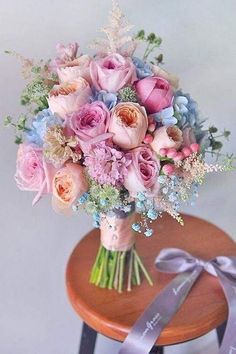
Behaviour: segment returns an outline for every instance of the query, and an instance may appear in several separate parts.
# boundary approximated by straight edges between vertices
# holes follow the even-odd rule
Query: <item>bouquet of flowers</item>
[[[57,56],[54,60],[38,61],[27,59],[14,52],[10,52],[22,61],[22,71],[27,83],[22,93],[21,102],[28,110],[15,121],[11,116],[5,117],[5,125],[15,128],[18,148],[15,180],[20,189],[35,192],[33,206],[46,194],[51,194],[53,208],[60,213],[69,214],[73,211],[77,212],[82,208],[92,216],[95,227],[100,228],[101,244],[90,278],[91,283],[104,288],[115,289],[121,292],[124,286],[129,290],[135,285],[140,285],[142,276],[152,285],[152,281],[135,247],[135,240],[141,232],[147,237],[153,236],[152,222],[160,217],[164,211],[168,213],[181,224],[184,224],[179,211],[182,202],[192,203],[198,194],[198,189],[209,172],[228,170],[232,168],[233,156],[226,155],[222,164],[208,164],[205,159],[206,153],[221,156],[222,142],[219,138],[228,138],[230,132],[226,130],[220,135],[214,125],[206,129],[205,120],[200,117],[196,102],[179,88],[178,79],[162,68],[163,56],[154,54],[161,44],[161,38],[153,33],[147,35],[143,29],[134,37],[128,34],[131,28],[117,4],[113,3],[109,24],[101,30],[107,37],[94,41],[95,54],[91,56],[84,54],[77,54],[79,47],[77,43],[67,45],[57,44]],[[136,57],[134,53],[138,45],[142,46],[146,45],[143,58]],[[141,216],[136,219],[136,213]]]

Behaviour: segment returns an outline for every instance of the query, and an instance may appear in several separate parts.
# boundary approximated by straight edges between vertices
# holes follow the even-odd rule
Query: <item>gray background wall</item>
[[[81,322],[70,306],[66,297],[64,282],[64,271],[67,260],[75,244],[91,227],[90,218],[84,215],[67,218],[59,216],[52,211],[49,198],[43,199],[35,208],[31,207],[32,194],[18,191],[13,180],[16,150],[11,132],[0,127],[0,177],[1,181],[0,210],[0,354],[71,354],[76,353],[81,326]],[[181,86],[197,100],[204,115],[221,128],[228,127],[232,132],[232,140],[225,146],[228,151],[236,152],[235,95],[236,73],[235,67],[236,51],[236,24],[235,20],[236,0],[141,0],[120,0],[120,4],[137,30],[142,28],[159,33],[164,39],[162,47],[165,56],[166,68],[181,77]],[[97,34],[97,30],[106,22],[107,14],[111,6],[111,0],[69,0],[43,0],[39,1],[21,0],[0,0],[0,109],[1,115],[21,113],[18,98],[23,85],[16,60],[3,54],[4,49],[13,49],[29,57],[46,58],[53,56],[55,44],[59,41],[66,43],[77,39],[85,52],[86,47]],[[236,220],[235,215],[235,172],[208,176],[208,183],[201,188],[201,193],[197,206],[187,211],[214,222],[235,237]],[[171,349],[166,353],[211,354],[215,353],[214,334],[210,335],[191,343]],[[96,354],[114,354],[120,345],[100,337],[98,343]]]

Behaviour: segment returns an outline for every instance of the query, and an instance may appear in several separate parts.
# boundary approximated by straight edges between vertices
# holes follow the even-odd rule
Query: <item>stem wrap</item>
[[[116,215],[112,217],[107,216],[102,219],[100,227],[101,235],[101,243],[107,250],[114,251],[129,251],[133,246],[135,242],[135,234],[132,229],[132,225],[135,221],[135,217],[134,212],[130,214],[126,214],[125,217],[120,217]]]

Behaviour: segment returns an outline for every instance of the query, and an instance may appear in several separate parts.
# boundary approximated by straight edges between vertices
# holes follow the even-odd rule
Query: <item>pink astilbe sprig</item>
[[[104,185],[105,184],[116,186],[118,187],[122,185],[127,174],[127,169],[131,162],[131,157],[129,153],[125,153],[116,149],[115,147],[109,145],[103,141],[96,145],[92,147],[92,148],[85,158],[84,163],[87,166],[90,177],[100,184]]]

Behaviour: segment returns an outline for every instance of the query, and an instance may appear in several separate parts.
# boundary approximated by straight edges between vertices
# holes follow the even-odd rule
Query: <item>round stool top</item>
[[[149,238],[137,233],[137,249],[149,271],[154,281],[154,287],[149,286],[145,279],[140,286],[133,287],[132,291],[119,294],[114,290],[101,289],[89,283],[89,275],[97,253],[100,242],[99,230],[93,230],[82,239],[73,251],[68,263],[66,275],[66,284],[70,301],[75,310],[86,323],[98,332],[116,340],[123,341],[137,319],[148,305],[161,290],[175,275],[161,273],[156,270],[154,263],[155,258],[161,249],[168,247],[180,248],[206,260],[221,255],[236,255],[236,244],[222,230],[208,222],[192,216],[184,215],[185,227],[181,226],[167,214],[153,223],[154,235]],[[181,308],[162,333],[158,341],[158,345],[169,345],[187,341],[198,337],[214,329],[227,319],[227,304],[217,278],[203,272],[191,291],[187,299]]]

